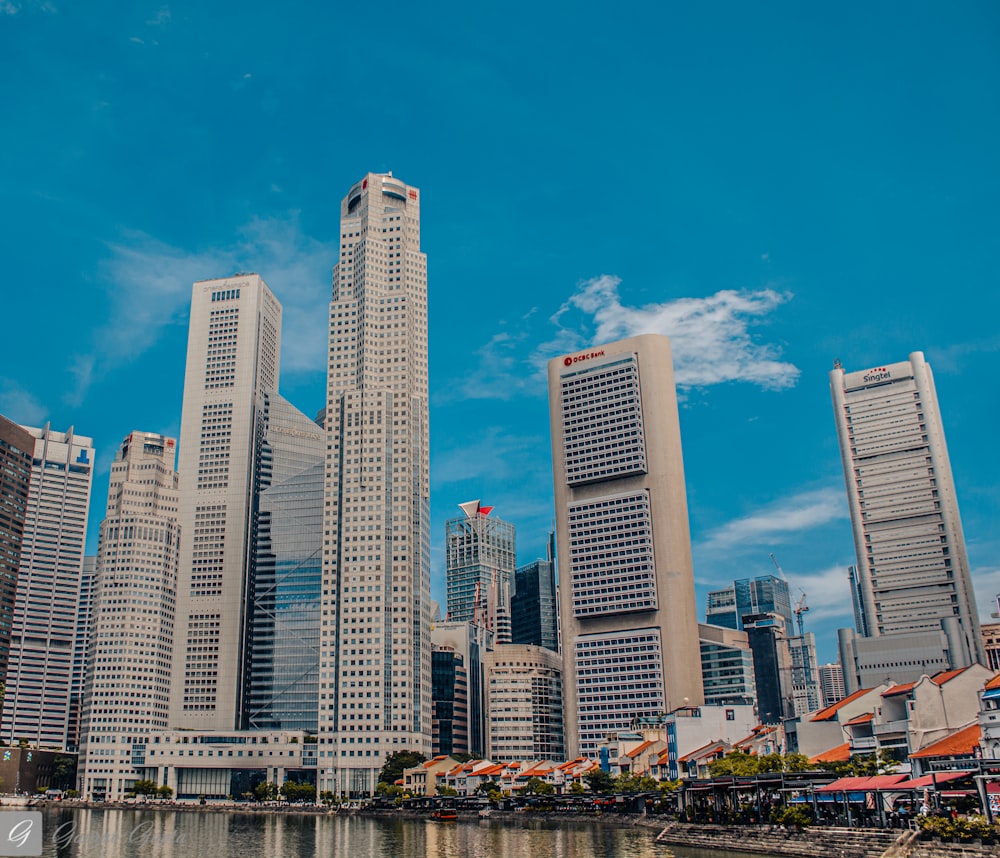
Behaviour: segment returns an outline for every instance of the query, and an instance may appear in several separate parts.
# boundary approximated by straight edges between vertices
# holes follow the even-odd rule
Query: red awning
[[[973,774],[973,771],[948,771],[924,775],[912,780],[907,780],[895,785],[894,789],[905,790],[918,789],[948,782]]]
[[[881,775],[869,777],[845,777],[816,789],[815,793],[856,792],[882,791],[896,788],[895,785],[906,779],[906,775]]]

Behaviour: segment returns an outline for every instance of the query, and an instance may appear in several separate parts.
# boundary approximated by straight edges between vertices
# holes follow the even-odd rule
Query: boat
[[[453,822],[457,820],[457,812],[452,808],[438,808],[431,812],[431,818],[438,821]]]

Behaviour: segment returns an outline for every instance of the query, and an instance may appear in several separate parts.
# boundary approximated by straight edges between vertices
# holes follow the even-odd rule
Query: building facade
[[[555,534],[551,533],[548,543],[546,559],[534,561],[518,568],[515,573],[514,595],[511,600],[511,634],[513,643],[539,645],[558,652],[557,595],[554,550]]]
[[[94,800],[120,800],[140,776],[133,765],[133,746],[143,746],[150,731],[167,729],[180,540],[178,517],[179,496],[175,438],[135,430],[122,441],[111,469],[106,512],[100,528],[94,587],[93,611],[83,701],[78,781],[81,795]]]
[[[70,686],[70,703],[66,745],[68,751],[78,752],[82,729],[82,711],[88,664],[88,659],[96,610],[97,555],[85,556],[81,572]]]
[[[432,748],[434,756],[469,752],[469,724],[468,675],[462,654],[449,647],[432,647]]]
[[[829,375],[857,557],[857,603],[863,622],[857,628],[872,638],[903,633],[939,631],[943,618],[957,618],[965,653],[951,653],[954,662],[986,661],[946,441],[932,373],[921,352],[914,352],[903,362],[847,373],[838,365]]]
[[[23,739],[38,746],[65,748],[67,741],[73,656],[94,459],[93,439],[75,434],[72,427],[64,433],[51,430],[48,424],[42,429],[24,427],[34,440],[32,467],[16,593],[0,737],[9,744]]]
[[[381,766],[388,754],[405,749],[431,754],[431,699],[428,361],[426,256],[420,250],[420,192],[389,174],[369,173],[352,187],[340,206],[341,255],[334,267],[330,311],[326,426],[327,440],[324,506],[320,656],[319,789],[359,796],[373,793]]]
[[[511,605],[516,563],[515,529],[513,524],[491,515],[493,507],[481,505],[479,500],[459,504],[464,514],[446,521],[446,574],[447,616],[449,621],[469,621],[489,628],[496,643],[510,643],[512,639],[511,620]]]
[[[432,624],[431,636],[433,649],[452,652],[461,658],[466,677],[468,753],[477,758],[486,756],[487,736],[487,699],[485,666],[484,662],[487,651],[493,647],[492,637],[485,627],[475,625],[470,622],[439,622]]]
[[[821,699],[821,707],[827,707],[837,702],[846,696],[843,671],[839,663],[830,663],[819,666],[819,675]]]
[[[0,676],[6,676],[15,606],[18,572],[20,565],[34,449],[34,438],[26,430],[0,415]]]
[[[995,671],[1000,671],[1000,623],[988,623],[982,625],[981,630],[983,638],[983,643],[986,660],[985,665]]]
[[[736,580],[730,587],[708,592],[707,599],[706,623],[738,630],[743,630],[743,617],[750,614],[776,613],[783,618],[788,628],[792,626],[792,606],[787,582],[780,578],[770,575]]]
[[[564,668],[568,756],[593,755],[606,734],[627,729],[634,718],[669,711],[683,704],[698,705],[704,700],[680,433],[669,340],[659,335],[642,335],[557,358],[548,363],[548,376],[558,554],[560,561],[560,614]]]
[[[265,391],[262,418],[263,423],[256,514],[254,520],[254,575],[250,646],[251,667],[243,729],[302,730],[314,735],[318,728],[321,567],[323,536],[325,430],[275,393]]]
[[[744,704],[754,705],[756,701],[756,687],[753,658],[746,632],[707,624],[698,624],[705,705]]]
[[[182,532],[177,597],[170,722],[171,728],[233,730],[243,722],[247,705],[253,575],[252,564],[253,526],[258,477],[264,391],[278,389],[282,307],[266,284],[257,274],[241,274],[230,278],[197,282],[193,286],[181,421],[179,522]]]
[[[498,644],[485,657],[488,707],[489,711],[487,757],[495,761],[536,760],[562,760],[565,756],[563,709],[562,661],[556,653],[545,648],[528,645]]]

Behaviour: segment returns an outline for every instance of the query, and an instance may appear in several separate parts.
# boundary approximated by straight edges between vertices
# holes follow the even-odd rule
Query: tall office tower
[[[75,435],[72,427],[65,433],[52,431],[48,424],[42,429],[24,427],[35,441],[15,604],[0,737],[9,744],[22,739],[38,745],[61,748],[66,746],[73,651],[94,459],[94,451],[91,438]]]
[[[179,548],[178,497],[175,438],[135,430],[123,439],[111,468],[105,519],[101,522],[94,589],[96,594],[83,707],[79,781],[82,795],[95,800],[121,800],[140,775],[135,768],[143,754],[146,734],[169,727],[168,718]]]
[[[203,730],[232,730],[240,725],[245,714],[253,585],[252,556],[254,510],[257,488],[264,391],[278,389],[282,307],[266,284],[257,274],[241,274],[230,278],[198,282],[193,285],[182,411],[179,466],[180,480],[179,518],[181,535],[169,726]]]
[[[486,626],[493,634],[495,643],[511,643],[511,596],[513,591],[516,562],[515,529],[513,524],[491,515],[493,507],[481,505],[479,499],[458,505],[464,515],[446,521],[446,566],[447,616],[450,621],[469,621]]]
[[[558,654],[548,649],[531,645],[499,644],[486,654],[485,660],[489,717],[487,757],[496,762],[536,760],[563,760],[565,756],[565,729],[563,717],[563,693],[562,660]]]
[[[341,255],[334,269],[330,316],[326,426],[327,448],[323,537],[322,625],[320,642],[319,789],[350,795],[371,795],[386,756],[402,749],[431,753],[431,696],[428,361],[426,256],[420,251],[419,191],[388,174],[369,173],[351,188],[341,205]]]
[[[314,735],[318,728],[320,613],[324,475],[325,431],[277,394],[266,392],[264,398],[258,509],[256,520],[256,546],[249,690],[245,729],[300,729]]]
[[[921,352],[913,352],[907,361],[845,374],[839,363],[829,375],[857,556],[857,577],[868,636],[877,637],[899,633],[940,632],[943,619],[956,617],[970,658],[984,664],[985,658],[956,495],[932,373]]]
[[[748,614],[775,613],[781,615],[790,629],[792,622],[792,611],[788,585],[783,579],[770,575],[736,580],[730,587],[708,593],[707,602],[706,623],[739,630],[743,629],[742,618]]]
[[[545,647],[553,651],[558,651],[557,596],[554,555],[555,534],[551,532],[547,546],[547,559],[536,560],[516,570],[514,592],[511,603],[512,642],[518,644],[532,644]]]
[[[830,663],[819,666],[819,677],[821,693],[821,706],[825,708],[837,702],[846,696],[843,671],[839,663]]]
[[[432,751],[435,756],[469,752],[468,676],[462,654],[449,647],[439,647],[432,644]]]
[[[94,618],[96,594],[97,555],[84,556],[80,580],[79,600],[77,606],[76,626],[71,673],[69,713],[66,746],[69,751],[77,752],[81,741],[82,719],[81,720],[89,650],[91,641]]]
[[[0,676],[6,676],[10,647],[19,565],[20,565],[35,439],[29,432],[0,415]]]
[[[558,551],[568,756],[594,755],[607,733],[628,730],[633,718],[664,713],[683,705],[698,705],[704,700],[680,431],[669,340],[660,335],[642,335],[549,361],[548,373]]]

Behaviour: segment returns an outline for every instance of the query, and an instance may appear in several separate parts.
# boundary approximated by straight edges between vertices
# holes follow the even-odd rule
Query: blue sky
[[[435,594],[443,598],[442,525],[462,501],[479,497],[517,525],[520,562],[541,556],[553,511],[543,361],[556,353],[644,329],[673,335],[700,616],[705,589],[742,576],[771,573],[774,551],[796,591],[806,591],[822,660],[835,657],[834,628],[851,624],[845,569],[853,555],[827,377],[835,357],[851,371],[925,352],[935,373],[981,611],[1000,588],[998,401],[1000,226],[1000,10],[995,3],[730,3],[589,5],[584,3],[382,4],[131,3],[0,0],[2,217],[5,333],[0,342],[0,411],[14,420],[91,434],[100,448],[91,531],[102,515],[113,448],[131,429],[178,433],[191,281],[254,269],[285,305],[281,392],[310,415],[323,406],[325,326],[341,196],[366,170],[388,170],[422,189],[423,246],[429,257]]]

